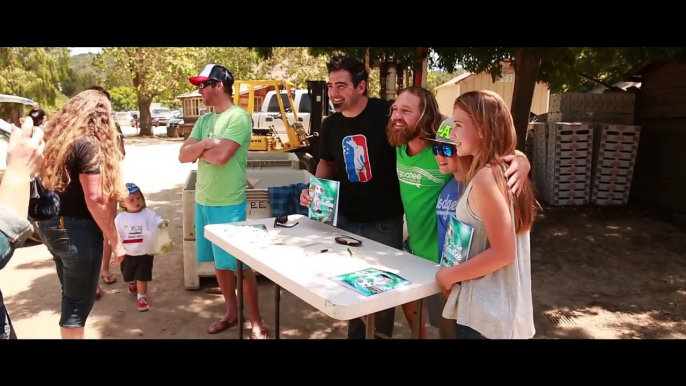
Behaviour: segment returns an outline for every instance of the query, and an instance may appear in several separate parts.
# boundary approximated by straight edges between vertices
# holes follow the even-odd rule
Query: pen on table
[[[347,250],[349,253],[352,258],[353,256],[353,254],[351,250],[349,249],[351,248],[347,248]]]

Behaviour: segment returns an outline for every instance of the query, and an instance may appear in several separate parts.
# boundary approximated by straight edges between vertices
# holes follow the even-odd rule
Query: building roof
[[[624,77],[624,81],[631,82],[641,82],[643,75],[650,70],[655,67],[654,62],[647,60],[632,68]]]
[[[466,72],[462,74],[438,86],[434,88],[434,90],[452,85],[453,85],[471,76],[476,74],[470,72]]]

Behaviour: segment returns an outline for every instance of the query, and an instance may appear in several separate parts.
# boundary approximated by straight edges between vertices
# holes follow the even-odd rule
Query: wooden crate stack
[[[589,124],[575,123],[548,123],[547,128],[547,143],[545,167],[545,179],[541,184],[537,184],[538,190],[542,192],[543,199],[551,205],[587,205],[590,201],[590,189],[592,178],[593,130]]]
[[[625,125],[632,125],[634,121],[635,94],[629,93],[562,93],[550,95],[549,108],[547,119],[548,123],[567,122],[601,122],[610,124]]]
[[[595,135],[593,165],[591,203],[598,205],[627,205],[629,197],[634,167],[636,159],[641,126],[634,126],[603,124],[593,125]]]
[[[533,122],[535,123],[529,123],[528,129],[529,137],[532,138],[532,148],[531,153],[527,155],[532,163],[532,182],[535,189],[540,191],[542,188],[546,179],[546,165],[547,143],[547,123]]]

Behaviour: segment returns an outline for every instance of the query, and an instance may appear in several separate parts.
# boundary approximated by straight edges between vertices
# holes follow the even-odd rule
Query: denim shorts
[[[65,229],[59,227],[59,216],[50,220],[39,223],[40,235],[52,256],[56,266],[57,273],[62,289],[62,296],[61,317],[59,323],[60,327],[71,328],[84,327],[95,301],[102,259],[104,236],[96,222],[91,219],[64,217]]]

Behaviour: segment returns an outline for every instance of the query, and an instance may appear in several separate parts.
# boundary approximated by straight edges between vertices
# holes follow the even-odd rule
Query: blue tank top
[[[455,217],[457,203],[463,191],[461,184],[453,178],[444,187],[440,195],[436,205],[437,220],[438,238],[438,257],[442,255],[445,237],[445,233],[449,223],[449,216]]]

